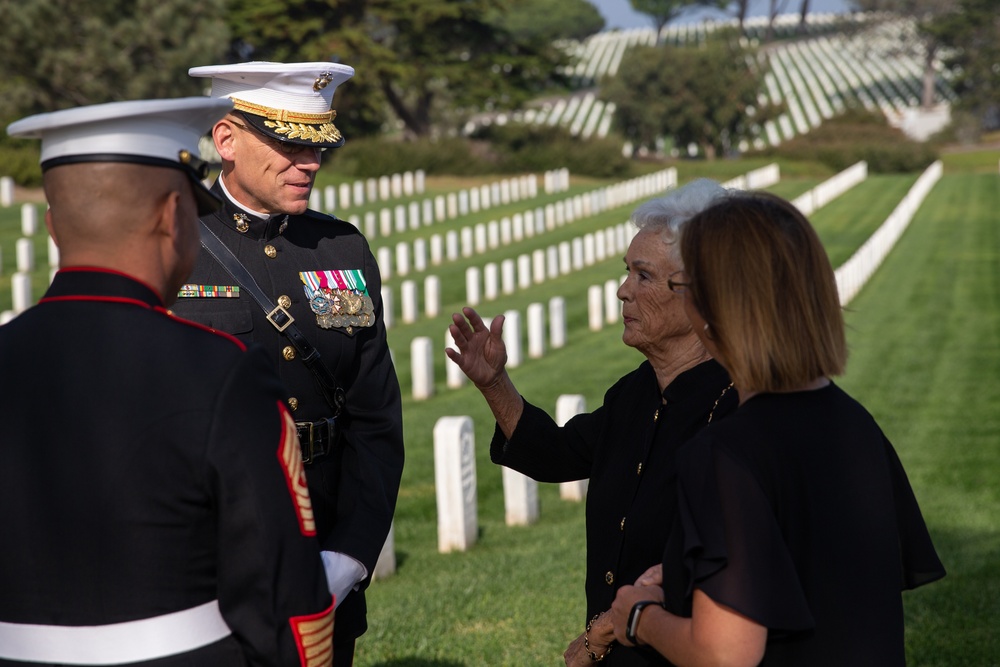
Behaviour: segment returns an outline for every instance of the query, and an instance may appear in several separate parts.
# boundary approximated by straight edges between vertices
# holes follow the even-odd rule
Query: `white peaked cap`
[[[31,116],[13,123],[6,129],[11,137],[41,138],[41,162],[43,169],[59,163],[94,161],[133,161],[128,159],[116,160],[112,156],[133,156],[181,164],[181,150],[198,157],[198,140],[232,108],[231,101],[201,97],[172,99],[129,101],[79,107]]]
[[[191,77],[210,78],[212,82],[211,97],[233,99],[235,110],[239,112],[259,131],[276,140],[319,147],[335,147],[343,144],[343,137],[333,124],[336,112],[331,110],[332,100],[337,87],[352,77],[355,71],[351,66],[328,62],[284,63],[256,61],[227,65],[200,66],[189,69]]]
[[[218,205],[217,199],[199,181],[207,175],[207,166],[199,157],[198,140],[233,107],[229,100],[200,97],[129,101],[79,107],[31,116],[12,123],[7,129],[9,136],[41,139],[41,164],[43,171],[60,165],[91,162],[124,162],[181,169],[191,176],[199,210],[204,212]]]

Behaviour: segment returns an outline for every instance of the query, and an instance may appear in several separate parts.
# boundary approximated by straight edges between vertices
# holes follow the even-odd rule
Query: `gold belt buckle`
[[[279,305],[277,305],[273,310],[268,313],[266,317],[279,332],[282,332],[294,322],[294,319],[286,309]],[[279,313],[284,314],[288,319],[283,325],[279,325],[274,319],[274,316]]]

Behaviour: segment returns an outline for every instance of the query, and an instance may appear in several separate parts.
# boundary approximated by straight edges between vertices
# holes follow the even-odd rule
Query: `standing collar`
[[[115,270],[98,267],[68,267],[58,271],[40,303],[49,300],[85,299],[100,300],[130,300],[139,302],[152,308],[163,308],[164,304],[161,298],[153,288],[133,277]]]
[[[211,190],[222,198],[224,204],[219,210],[203,218],[204,220],[215,219],[228,228],[240,235],[256,240],[270,240],[284,232],[287,227],[289,216],[285,214],[269,215],[254,211],[237,202],[229,193],[220,175]]]

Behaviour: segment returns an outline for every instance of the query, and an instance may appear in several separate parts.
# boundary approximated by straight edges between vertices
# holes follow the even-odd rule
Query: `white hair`
[[[673,259],[680,263],[680,240],[683,227],[688,220],[716,203],[729,196],[729,191],[715,181],[705,178],[699,178],[661,197],[645,202],[634,210],[630,217],[631,222],[641,231],[650,231],[659,232]]]

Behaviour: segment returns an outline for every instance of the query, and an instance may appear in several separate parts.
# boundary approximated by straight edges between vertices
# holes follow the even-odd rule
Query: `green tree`
[[[188,67],[218,61],[230,42],[223,17],[224,0],[32,0],[28,2],[0,0],[0,25],[4,25],[4,35],[0,42],[0,60],[4,65],[4,76],[0,81],[0,118],[11,120],[24,115],[75,106],[122,100],[202,94],[201,84],[187,75]]]
[[[508,10],[499,17],[496,23],[508,31],[517,39],[532,41],[551,42],[561,39],[571,39],[582,40],[602,30],[605,26],[604,18],[593,4],[584,0],[513,0]]]
[[[921,105],[926,108],[932,107],[937,101],[935,94],[938,61],[942,44],[938,32],[938,23],[956,11],[959,5],[959,0],[852,0],[852,5],[859,10],[885,12],[885,20],[896,21],[900,18],[910,20],[917,30],[912,30],[907,22],[903,24],[898,36],[900,49],[908,51],[923,61],[923,88],[921,98]],[[996,0],[991,3],[995,12]]]
[[[615,122],[619,130],[635,144],[651,146],[661,137],[671,137],[677,147],[695,143],[708,158],[731,151],[741,139],[750,136],[752,127],[777,114],[778,108],[759,107],[758,94],[762,87],[765,67],[753,51],[740,46],[726,34],[697,47],[644,47],[631,49],[625,56],[617,76],[602,86],[602,98],[616,105]]]
[[[951,82],[959,96],[958,107],[967,111],[991,129],[1000,126],[1000,19],[995,0],[960,0],[954,11],[940,17],[933,23],[925,26],[924,31],[933,31],[935,37],[945,49],[945,62],[957,75]]]
[[[515,108],[545,89],[566,57],[548,42],[519,38],[494,22],[509,8],[509,0],[230,0],[230,26],[240,41],[234,42],[234,52],[260,59],[295,59],[340,60],[355,67],[357,74],[350,86],[351,94],[365,93],[364,108],[374,114],[383,104],[389,107],[410,136],[428,136],[441,124],[456,128],[472,112],[497,108]],[[335,99],[339,113],[345,103]]]
[[[661,33],[664,27],[677,18],[686,10],[697,7],[708,7],[725,8],[731,0],[629,0],[630,4],[635,11],[648,15],[651,19],[656,29],[656,42],[659,43]]]

